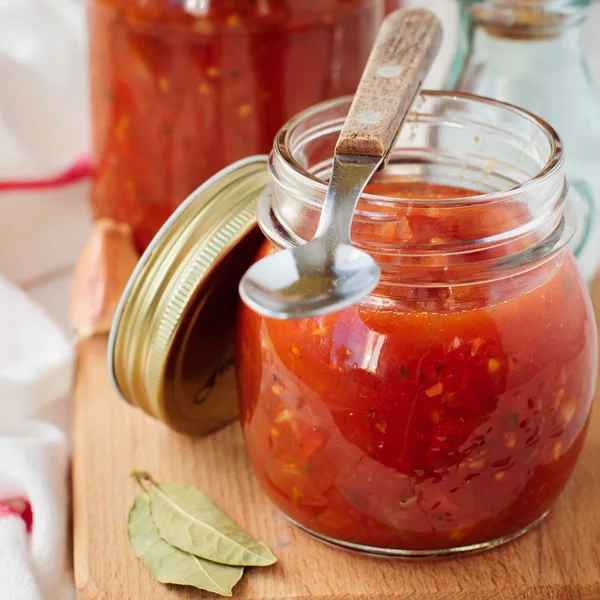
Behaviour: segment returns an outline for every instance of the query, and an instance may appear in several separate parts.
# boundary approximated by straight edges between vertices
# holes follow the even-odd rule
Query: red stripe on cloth
[[[19,498],[8,500],[0,501],[0,518],[11,516],[16,516],[20,517],[24,520],[28,534],[31,532],[33,523],[33,515],[31,505],[26,499]]]
[[[87,157],[83,157],[78,160],[65,171],[55,176],[48,178],[25,180],[0,180],[0,192],[32,190],[47,190],[78,182],[84,179],[91,177],[93,171],[91,160]]]

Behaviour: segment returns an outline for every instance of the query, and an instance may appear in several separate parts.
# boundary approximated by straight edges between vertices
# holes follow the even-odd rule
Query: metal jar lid
[[[256,224],[256,200],[268,182],[267,156],[255,156],[235,163],[215,175],[189,196],[161,229],[142,256],[123,294],[110,333],[108,363],[113,383],[123,398],[180,432],[201,434],[209,432],[236,418],[238,409],[234,366],[235,344],[235,320],[238,298],[238,282],[264,239]]]

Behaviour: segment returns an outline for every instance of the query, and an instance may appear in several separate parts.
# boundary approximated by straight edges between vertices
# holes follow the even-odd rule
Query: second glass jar
[[[351,234],[356,245],[372,253],[384,271],[379,289],[358,304],[338,313],[307,319],[281,321],[262,318],[243,305],[239,310],[237,363],[242,425],[250,457],[259,481],[277,506],[297,525],[331,543],[372,553],[416,557],[480,550],[515,538],[543,518],[569,478],[582,448],[595,381],[597,341],[589,299],[566,244],[571,233],[562,213],[567,195],[561,144],[553,130],[542,121],[509,105],[461,94],[423,93],[404,127],[388,169],[373,182],[360,202]],[[273,182],[259,203],[259,222],[268,239],[260,254],[303,243],[314,234],[337,136],[350,104],[346,98],[314,107],[288,123],[277,136],[270,163]]]
[[[89,12],[93,138],[96,169],[92,201],[95,218],[108,217],[132,225],[139,249],[144,248],[178,204],[211,175],[240,158],[269,151],[273,137],[286,120],[314,103],[355,91],[384,12],[384,0],[91,0]]]

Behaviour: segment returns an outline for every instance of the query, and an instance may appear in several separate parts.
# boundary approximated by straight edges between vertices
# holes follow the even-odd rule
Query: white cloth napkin
[[[32,505],[33,523],[31,534],[27,533],[24,520],[16,516],[0,517],[0,600],[62,600],[65,596],[64,591],[65,581],[67,493],[67,473],[68,453],[64,433],[54,425],[33,419],[23,420],[9,420],[0,425],[0,499],[25,498]]]
[[[0,96],[0,274],[8,279],[0,278],[0,600],[70,600],[74,595],[66,544],[69,503],[67,481],[71,413],[69,397],[73,373],[73,347],[64,332],[32,299],[8,280],[18,283],[41,300],[65,324],[67,277],[89,229],[87,165],[77,160],[90,152],[85,11],[86,3],[81,0],[0,0],[0,78],[4,91]],[[30,531],[14,506],[30,506],[33,517]],[[54,302],[49,302],[42,292],[51,290]]]
[[[0,180],[33,179],[52,176],[67,168],[75,158],[89,151],[90,141],[87,59],[87,39],[85,21],[86,2],[82,0],[1,0],[0,5],[0,79],[2,86],[0,97]]]
[[[72,381],[73,348],[71,343],[60,329],[26,294],[4,279],[0,280],[0,420],[28,417],[36,414],[49,404],[68,394]],[[0,462],[4,458],[0,454]]]
[[[56,422],[65,423],[68,409],[67,398],[72,384],[73,368],[73,346],[62,331],[26,294],[0,277],[0,415],[0,600],[66,600],[74,596],[67,565],[66,531],[68,505],[67,474],[69,450],[68,433],[52,423],[31,418],[42,415]],[[5,508],[16,500],[21,504],[29,503],[33,514],[32,529],[28,534],[24,519]]]

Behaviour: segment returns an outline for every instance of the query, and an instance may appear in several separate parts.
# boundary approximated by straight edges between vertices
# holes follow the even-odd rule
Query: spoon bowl
[[[287,249],[271,254],[254,265],[245,273],[240,286],[241,299],[253,309],[272,318],[289,319],[319,315],[342,309],[355,303],[375,289],[380,278],[380,267],[370,255],[347,243],[338,244],[333,249],[325,238],[315,238],[309,243],[296,249]]]

